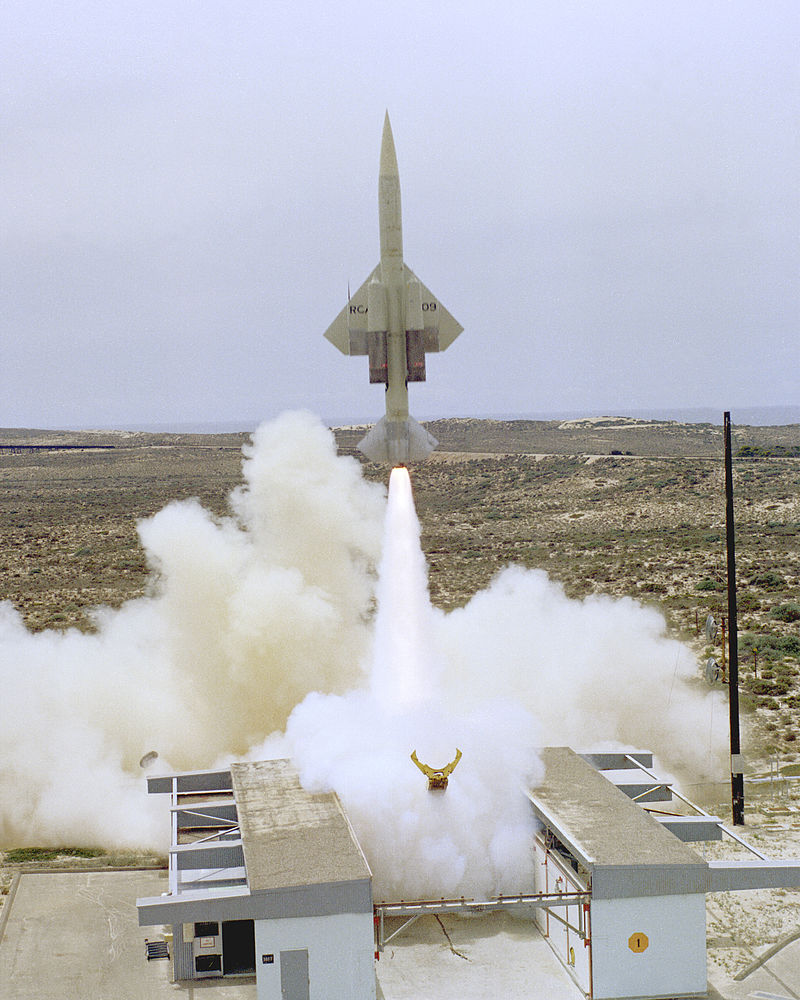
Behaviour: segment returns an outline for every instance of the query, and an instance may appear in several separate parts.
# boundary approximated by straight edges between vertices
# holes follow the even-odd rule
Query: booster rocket
[[[380,262],[345,306],[324,334],[344,354],[369,356],[369,382],[385,384],[385,415],[358,444],[359,449],[372,461],[396,466],[425,459],[437,445],[436,439],[408,414],[408,383],[426,380],[425,353],[444,351],[464,329],[403,261],[401,208],[399,176],[392,130],[387,111],[382,136],[379,177]]]

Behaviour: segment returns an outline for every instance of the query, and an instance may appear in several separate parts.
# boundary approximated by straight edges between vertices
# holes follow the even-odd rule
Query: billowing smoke
[[[231,514],[218,520],[193,502],[172,504],[139,527],[153,574],[148,597],[96,613],[97,633],[28,633],[11,605],[0,605],[0,676],[3,686],[3,724],[0,730],[0,837],[3,844],[80,842],[164,847],[167,831],[161,799],[146,796],[139,761],[151,748],[159,751],[158,769],[199,768],[234,759],[291,753],[309,788],[334,788],[343,800],[376,875],[376,896],[519,892],[527,871],[530,819],[518,786],[538,775],[535,745],[562,744],[584,747],[614,742],[655,750],[664,762],[698,775],[724,771],[725,728],[722,698],[692,685],[697,665],[686,647],[667,637],[663,617],[633,601],[596,597],[574,602],[543,572],[509,567],[463,609],[446,614],[430,607],[409,483],[393,484],[387,511],[383,489],[363,481],[357,461],[337,457],[332,436],[313,416],[290,413],[260,428],[245,453],[244,485],[231,496]],[[458,747],[463,753],[445,793],[427,792],[426,779],[408,757],[414,749],[422,762],[439,769],[452,760]]]
[[[440,642],[447,655],[446,683],[463,705],[480,704],[488,685],[535,712],[543,744],[599,749],[605,743],[655,751],[662,763],[678,774],[704,778],[725,776],[726,705],[721,693],[699,686],[696,658],[687,646],[666,636],[666,622],[660,613],[631,599],[594,595],[574,601],[543,571],[509,567],[464,607],[442,618]]]
[[[362,479],[357,461],[338,458],[331,434],[311,414],[288,414],[260,428],[245,453],[244,486],[232,494],[230,517],[218,520],[194,502],[173,503],[139,526],[152,573],[151,596],[96,613],[97,635],[76,631],[29,634],[10,604],[0,605],[0,678],[3,684],[0,737],[0,843],[91,843],[163,846],[167,831],[159,798],[146,795],[139,762],[145,752],[158,750],[160,769],[202,767],[243,756],[270,731],[282,729],[292,708],[311,690],[343,691],[360,684],[370,637],[368,621],[375,589],[371,571],[379,555],[385,490]]]

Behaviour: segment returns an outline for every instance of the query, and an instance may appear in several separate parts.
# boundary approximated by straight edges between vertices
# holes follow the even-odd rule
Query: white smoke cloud
[[[147,597],[96,612],[97,633],[28,633],[11,605],[0,605],[0,677],[3,687],[3,725],[0,729],[0,844],[77,842],[165,847],[167,832],[161,797],[147,797],[138,761],[151,748],[160,752],[159,769],[204,767],[231,760],[291,753],[309,789],[334,788],[342,799],[376,876],[376,896],[478,895],[520,891],[529,876],[531,818],[518,786],[539,774],[534,747],[544,744],[591,746],[609,740],[656,751],[668,764],[700,774],[724,754],[724,728],[709,731],[710,714],[723,721],[721,695],[693,688],[694,658],[684,646],[667,637],[663,617],[633,601],[596,597],[574,602],[542,572],[508,568],[464,608],[447,615],[430,607],[410,488],[393,489],[387,513],[383,488],[363,481],[357,461],[337,457],[332,436],[313,415],[289,413],[260,428],[245,451],[244,485],[231,496],[231,516],[216,519],[194,502],[173,503],[139,527],[153,575]],[[444,794],[430,793],[409,755],[438,768],[452,760],[457,746],[464,753]],[[377,593],[381,611],[375,619],[376,563],[384,551]],[[385,513],[388,538],[380,544]]]
[[[442,617],[439,640],[447,658],[446,685],[464,705],[480,703],[488,690],[498,690],[535,712],[544,744],[591,748],[608,742],[653,751],[675,771],[705,777],[725,775],[725,729],[721,724],[711,730],[712,715],[721,723],[725,717],[723,694],[698,687],[696,657],[686,645],[668,637],[665,619],[655,608],[643,606],[633,599],[593,595],[581,600],[568,599],[561,585],[550,579],[544,571],[510,567],[501,573],[465,607]]]

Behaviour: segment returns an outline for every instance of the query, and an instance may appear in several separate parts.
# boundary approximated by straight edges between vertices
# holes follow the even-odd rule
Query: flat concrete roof
[[[529,793],[536,810],[587,868],[603,865],[662,864],[695,864],[702,860],[698,854],[664,829],[638,805],[569,747],[547,747],[540,752],[546,769],[544,781]]]
[[[232,764],[231,769],[249,888],[253,892],[303,886],[371,879],[370,869],[335,793],[312,793],[302,789],[297,771],[288,759]]]
[[[592,890],[595,898],[708,891],[710,887],[709,867],[698,854],[666,829],[586,761],[568,747],[547,747],[540,751],[546,772],[542,783],[528,793],[536,814],[592,875]]]

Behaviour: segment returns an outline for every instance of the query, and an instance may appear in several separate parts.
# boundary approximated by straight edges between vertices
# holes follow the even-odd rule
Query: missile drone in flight
[[[444,351],[464,329],[403,262],[400,187],[394,141],[387,111],[382,136],[379,177],[380,262],[332,323],[324,335],[342,352],[349,355],[369,355],[369,382],[385,384],[385,415],[359,443],[358,447],[370,460],[395,466],[422,460],[438,445],[436,439],[408,414],[408,383],[426,380],[426,353]]]

